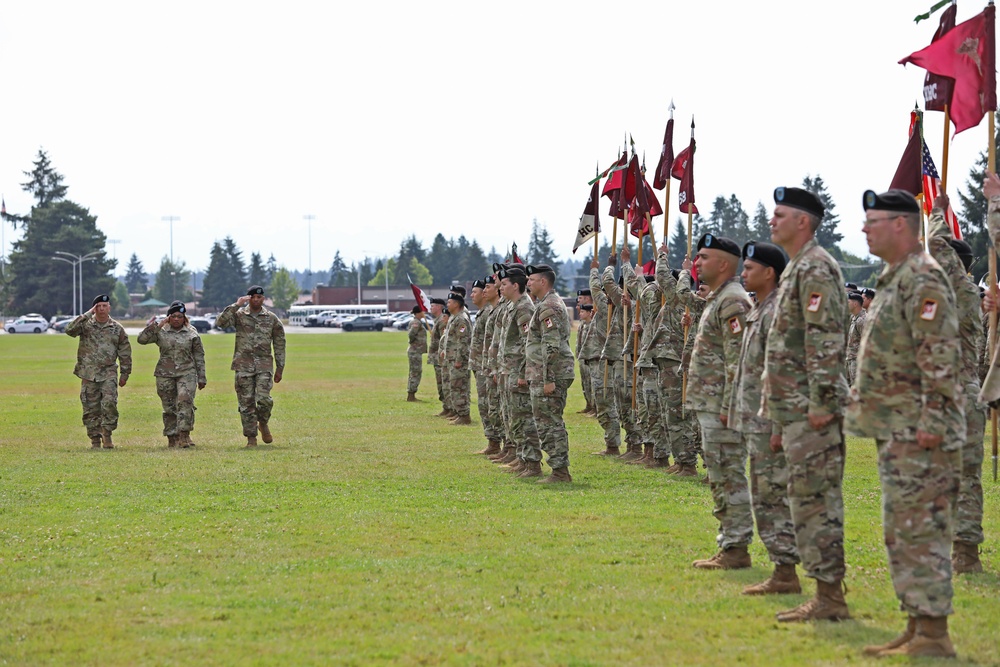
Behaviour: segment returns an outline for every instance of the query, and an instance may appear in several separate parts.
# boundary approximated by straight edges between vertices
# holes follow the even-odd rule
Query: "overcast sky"
[[[40,146],[65,178],[71,199],[91,209],[121,263],[134,251],[151,272],[170,249],[169,215],[180,218],[173,225],[174,256],[196,270],[206,268],[212,242],[231,235],[247,257],[256,250],[293,269],[310,267],[309,223],[313,271],[326,271],[336,250],[349,262],[396,252],[403,238],[414,233],[428,248],[435,234],[466,237],[503,252],[512,240],[526,251],[533,217],[548,227],[561,257],[568,257],[596,164],[608,166],[630,132],[651,170],[656,164],[671,99],[676,103],[675,152],[687,144],[692,113],[697,123],[696,196],[703,214],[717,195],[736,194],[751,215],[760,200],[771,210],[774,186],[800,184],[805,174],[822,175],[837,206],[846,250],[868,254],[860,228],[862,191],[887,188],[906,142],[909,112],[922,94],[923,70],[895,63],[930,42],[939,14],[915,26],[912,19],[933,1],[819,3],[784,0],[753,2],[506,2],[493,5],[465,2],[178,2],[162,3],[7,0],[0,18],[0,188],[9,212],[27,212],[32,200],[19,187]],[[961,186],[989,136],[985,122],[955,137],[951,147],[949,191]],[[927,115],[925,136],[940,170],[943,115]],[[982,10],[983,3],[963,3],[957,12],[960,23]],[[7,248],[18,235],[4,225]],[[675,181],[670,221],[677,218]]]

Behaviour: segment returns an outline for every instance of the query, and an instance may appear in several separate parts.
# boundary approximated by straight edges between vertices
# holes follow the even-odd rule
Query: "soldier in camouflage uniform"
[[[758,533],[775,567],[773,574],[764,582],[745,588],[743,593],[749,595],[802,593],[795,565],[800,561],[795,542],[795,533],[787,494],[788,470],[784,452],[770,449],[770,436],[781,428],[758,416],[761,400],[760,378],[763,373],[767,334],[777,300],[776,288],[787,261],[781,250],[773,244],[751,241],[743,246],[744,267],[742,277],[745,288],[755,293],[757,301],[746,318],[747,327],[743,337],[740,360],[734,380],[734,393],[729,412],[729,426],[740,433],[750,457],[750,482],[752,506]]]
[[[945,270],[923,251],[920,239],[920,206],[912,194],[892,189],[880,195],[868,190],[862,199],[867,216],[863,229],[871,252],[887,263],[878,280],[878,297],[872,304],[871,320],[863,333],[856,382],[852,388],[845,424],[852,435],[875,438],[883,497],[883,521],[893,587],[910,622],[901,636],[884,645],[866,647],[866,654],[952,657],[956,654],[948,636],[947,616],[952,613],[952,576],[950,558],[952,534],[952,513],[959,486],[962,447],[966,429],[960,380],[961,354],[955,295]]]
[[[408,328],[408,344],[407,353],[409,367],[408,371],[407,396],[407,402],[417,402],[416,396],[422,376],[423,354],[427,352],[427,332],[425,326],[425,313],[420,306],[414,306],[412,310],[413,318]]]
[[[607,266],[602,276],[602,284],[612,309],[614,318],[611,334],[605,344],[605,356],[609,362],[608,386],[613,387],[620,423],[626,432],[627,452],[619,458],[627,463],[643,457],[644,436],[639,427],[637,410],[633,404],[633,357],[632,348],[633,342],[631,314],[632,310],[631,301],[623,289],[624,282],[623,277],[615,281],[613,266]],[[627,244],[623,244],[623,250],[627,249]],[[650,447],[650,457],[654,448]],[[612,375],[615,379],[612,384]]]
[[[518,475],[533,476],[540,475],[541,448],[532,411],[529,383],[526,377],[526,345],[529,326],[535,307],[526,291],[527,277],[523,269],[513,267],[503,270],[498,274],[501,279],[501,292],[511,303],[509,314],[505,321],[502,346],[503,377],[507,388],[507,408],[509,423],[509,436],[514,446],[514,459],[505,465],[506,470]]]
[[[569,440],[563,417],[568,390],[574,379],[574,359],[569,344],[571,322],[562,299],[554,289],[555,273],[547,264],[527,265],[528,287],[536,303],[529,325],[525,351],[525,376],[529,383],[532,410],[536,431],[543,451],[547,454],[552,473],[539,483],[572,482],[569,471]],[[520,476],[527,476],[527,471]]]
[[[226,307],[217,319],[217,326],[221,328],[236,327],[235,349],[231,368],[235,373],[235,384],[243,431],[247,439],[247,447],[257,447],[256,435],[259,428],[264,443],[274,442],[269,426],[273,405],[270,393],[274,383],[280,383],[285,365],[285,331],[278,317],[264,307],[264,291],[262,287],[254,285],[232,305]]]
[[[696,266],[699,277],[711,290],[698,324],[691,361],[691,381],[688,385],[685,408],[696,413],[702,432],[702,444],[714,506],[713,515],[721,522],[717,542],[719,550],[712,558],[694,561],[693,566],[702,569],[740,569],[750,567],[751,561],[747,548],[752,539],[753,529],[749,490],[745,474],[747,454],[739,433],[728,427],[729,410],[734,386],[733,382],[738,364],[746,317],[752,305],[736,275],[741,249],[730,239],[705,233],[697,243]]]
[[[463,296],[458,293],[449,293],[448,298],[448,307],[450,315],[446,333],[442,338],[442,360],[447,371],[448,387],[445,393],[454,416],[452,420],[453,425],[470,425],[470,372],[469,363],[472,340],[472,327]]]
[[[580,323],[578,327],[575,354],[580,369],[581,389],[585,399],[585,407],[577,413],[596,416],[596,408],[594,407],[592,378],[581,355],[592,322],[593,302],[590,288],[578,289],[577,306]],[[589,315],[584,319],[583,308],[586,304],[590,306]]]
[[[157,393],[161,400],[164,426],[163,433],[168,439],[168,447],[188,448],[193,445],[190,438],[195,419],[194,401],[196,389],[204,389],[207,384],[203,344],[197,331],[189,325],[184,304],[178,300],[169,305],[167,318],[158,324],[155,317],[151,318],[136,340],[143,345],[154,343],[159,347],[159,360],[154,371]]]
[[[121,324],[110,318],[110,299],[105,293],[96,297],[90,310],[74,319],[66,328],[66,335],[79,338],[76,366],[73,373],[81,379],[81,401],[83,408],[83,422],[93,448],[113,448],[112,433],[118,426],[118,411],[117,406],[118,388],[126,385],[132,367],[131,348],[126,334]]]
[[[437,416],[446,417],[450,416],[444,404],[445,400],[440,357],[440,341],[447,323],[446,300],[433,297],[430,301],[430,311],[433,321],[427,356],[427,363],[433,366],[435,375],[438,397],[442,404],[442,410]]]
[[[610,303],[598,271],[599,263],[596,256],[592,261],[590,275],[590,287],[593,300],[594,312],[587,344],[598,350],[598,359],[587,364],[591,371],[592,385],[598,421],[604,431],[605,450],[594,454],[604,456],[620,456],[621,429],[616,388],[621,378],[616,379],[616,370],[620,368],[620,362],[617,367],[606,355],[614,346],[614,339],[617,335],[619,352],[621,348],[621,313],[611,312],[609,317]],[[608,339],[612,339],[612,344],[608,345]]]
[[[846,354],[848,383],[853,384],[856,373],[857,357],[866,317],[866,312],[862,307],[864,299],[863,294],[851,291],[848,295],[848,305],[850,317],[847,340]]]
[[[784,449],[789,471],[788,495],[796,534],[796,544],[806,575],[817,580],[816,597],[777,616],[779,621],[834,620],[850,618],[843,592],[844,565],[842,484],[845,452],[841,418],[847,392],[845,350],[846,345],[845,316],[847,309],[843,277],[835,260],[816,242],[815,235],[825,211],[820,198],[804,189],[779,187],[774,191],[775,211],[770,223],[773,241],[784,249],[791,258],[782,275],[773,319],[767,335],[761,416],[777,424],[779,432],[771,436],[771,449]]]
[[[491,379],[490,388],[491,394],[490,419],[497,426],[501,442],[501,450],[489,457],[492,462],[505,465],[516,461],[516,446],[510,434],[509,405],[509,393],[506,380],[503,351],[512,304],[502,293],[499,273],[507,268],[503,265],[495,262],[493,276],[499,298],[493,312],[487,358]]]
[[[685,258],[682,263],[682,268],[674,279],[676,283],[675,293],[676,299],[674,316],[678,327],[678,340],[682,341],[681,362],[676,371],[677,383],[671,383],[669,377],[665,381],[670,390],[664,394],[668,415],[668,432],[677,467],[668,469],[668,473],[680,476],[697,476],[697,456],[701,456],[704,464],[704,457],[700,424],[695,414],[684,409],[684,398],[690,371],[692,354],[697,325],[705,308],[709,289],[703,282],[698,285],[697,290],[693,290],[694,282],[691,259]],[[709,481],[707,475],[702,481],[707,485]]]
[[[491,416],[496,413],[490,402],[495,400],[491,387],[492,383],[492,372],[488,364],[489,349],[494,323],[493,317],[499,299],[494,276],[490,275],[474,284],[472,296],[478,308],[473,330],[473,341],[470,353],[470,364],[475,374],[479,412],[487,445],[479,454],[491,456],[500,452],[501,430]]]

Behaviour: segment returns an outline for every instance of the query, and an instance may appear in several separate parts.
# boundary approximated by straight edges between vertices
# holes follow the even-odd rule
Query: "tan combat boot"
[[[441,412],[435,415],[435,416],[440,417],[446,417],[448,414],[448,410],[444,407]]]
[[[500,452],[500,446],[498,441],[494,440],[488,440],[487,447],[476,453],[481,455],[490,456]]]
[[[90,436],[91,448],[96,449],[101,449],[101,435],[93,435],[95,436]]]
[[[112,432],[106,428],[104,428],[101,435],[102,447],[108,449],[115,448],[112,440]]]
[[[503,457],[494,461],[502,467],[514,463],[517,459],[515,446],[508,444]]]
[[[189,432],[182,431],[176,437],[176,441],[177,445],[181,448],[189,448],[192,444],[189,437]]]
[[[916,632],[916,617],[910,616],[908,620],[907,626],[903,633],[885,644],[879,645],[869,645],[864,647],[863,654],[869,656],[879,656],[884,652],[899,648],[910,641],[914,636]]]
[[[539,461],[525,461],[520,472],[516,475],[519,478],[542,477],[541,462]]]
[[[452,425],[458,426],[471,425],[471,419],[469,415],[460,416],[456,417],[456,419],[452,420]]]
[[[776,564],[773,574],[762,583],[746,587],[742,592],[745,595],[792,594],[801,594],[801,585],[796,570],[795,564]]]
[[[271,433],[267,422],[260,421],[258,424],[258,428],[262,437],[263,443],[269,444],[273,442],[273,437]]]
[[[643,445],[641,444],[636,446],[636,450],[639,455],[637,458],[626,462],[632,465],[644,465],[652,456],[653,445]]]
[[[248,436],[247,439],[246,447],[248,448],[257,447],[257,440],[255,436]]]
[[[512,473],[516,475],[521,473],[525,466],[525,460],[515,457],[514,461],[510,463],[502,465],[501,468],[504,472]]]
[[[626,452],[618,457],[620,461],[627,462],[634,461],[642,457],[642,445],[626,444]]]
[[[709,559],[697,560],[692,563],[693,567],[700,569],[720,570],[739,569],[743,569],[751,567],[751,559],[746,546],[735,546],[724,550],[720,550],[716,555]]]
[[[499,451],[495,454],[491,455],[488,457],[491,462],[497,463],[504,458],[507,452],[510,447],[505,445],[505,443],[501,442]]]
[[[669,469],[669,457],[667,456],[657,458],[654,456],[653,458],[645,463],[645,467],[650,468],[656,468]]]
[[[953,542],[952,563],[953,574],[981,573],[983,570],[979,555],[979,550],[978,545],[967,542],[959,541]]]
[[[168,448],[174,448],[178,446],[177,443],[177,435],[168,435]]]
[[[829,620],[833,621],[846,620],[850,618],[848,607],[844,598],[844,593],[841,581],[829,583],[817,580],[817,590],[816,597],[795,608],[777,613],[777,621],[782,622],[800,622],[812,620]]]
[[[567,467],[560,468],[556,468],[552,469],[552,474],[538,481],[539,484],[564,483],[572,482],[572,478]]]
[[[672,474],[678,477],[697,477],[697,468],[693,465],[685,465],[681,464],[683,465],[678,465],[677,471]]]
[[[620,456],[620,448],[617,446],[607,446],[605,450],[598,452],[594,452],[591,454],[597,456],[612,457],[616,457]]]
[[[957,655],[949,636],[948,629],[947,617],[937,617],[917,616],[916,621],[916,630],[914,636],[906,643],[895,648],[886,650],[879,653],[879,657],[898,655],[904,655],[912,657],[929,657],[952,658]]]
[[[409,402],[418,402],[418,401],[415,396],[415,392],[408,392],[407,395],[406,401]]]

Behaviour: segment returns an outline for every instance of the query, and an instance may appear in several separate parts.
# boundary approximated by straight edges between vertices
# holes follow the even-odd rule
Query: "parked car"
[[[328,322],[336,316],[335,312],[331,311],[324,311],[314,315],[310,315],[306,317],[304,326],[309,327],[322,327],[329,326]]]
[[[367,330],[382,331],[384,324],[383,319],[370,315],[356,315],[344,320],[341,326],[345,332]]]
[[[55,320],[50,326],[51,329],[59,333],[65,333],[66,327],[76,318],[64,318]]]
[[[326,326],[336,328],[340,328],[345,320],[351,319],[356,316],[350,315],[342,315],[337,315],[327,321]]]
[[[189,319],[189,324],[197,330],[201,334],[208,333],[213,327],[213,322],[205,317],[193,317]]]
[[[411,323],[413,319],[412,312],[405,317],[398,318],[393,325],[394,328],[401,330],[407,330]]]
[[[4,326],[5,330],[9,333],[44,333],[49,327],[48,322],[42,317],[28,316],[24,316],[7,322]]]

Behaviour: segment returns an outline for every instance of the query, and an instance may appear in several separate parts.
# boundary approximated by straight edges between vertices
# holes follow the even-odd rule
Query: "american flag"
[[[926,144],[923,144],[922,159],[922,173],[923,207],[925,214],[929,216],[933,208],[934,203],[940,193],[941,181]],[[954,237],[962,240],[962,234],[954,211],[949,203],[948,209],[945,213],[945,217]]]

